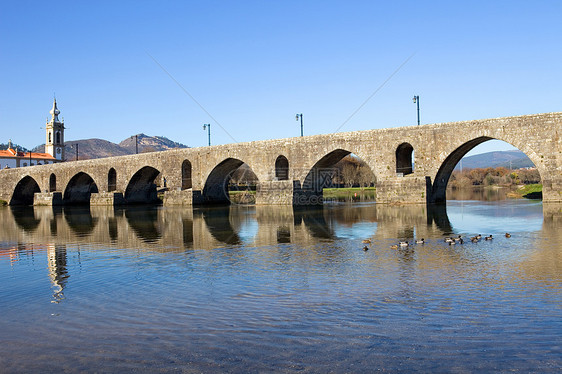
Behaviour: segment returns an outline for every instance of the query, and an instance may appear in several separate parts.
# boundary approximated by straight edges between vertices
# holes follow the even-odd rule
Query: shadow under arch
[[[124,197],[127,203],[132,204],[151,204],[160,203],[157,194],[157,187],[155,181],[156,177],[160,174],[160,171],[150,166],[145,166],[135,173],[130,180],[126,188]]]
[[[461,159],[470,151],[477,146],[487,141],[493,140],[497,140],[511,144],[504,140],[485,136],[481,136],[466,142],[457,148],[444,160],[439,169],[433,182],[432,182],[430,177],[426,177],[426,187],[428,199],[428,203],[446,203],[446,191],[449,180],[454,169]],[[536,166],[537,164],[532,160],[531,160]]]
[[[352,155],[352,152],[344,149],[336,149],[323,156],[323,157],[314,164],[304,179],[304,181],[300,187],[299,195],[298,199],[301,201],[295,201],[296,205],[315,205],[322,204],[323,200],[323,188],[333,187],[333,178],[339,172],[334,166],[348,155]],[[373,174],[373,179],[377,179],[371,169],[367,166],[368,170]],[[360,160],[362,159],[354,154],[353,156]],[[298,189],[296,185],[294,189]]]
[[[227,205],[230,204],[229,192],[229,184],[234,172],[244,164],[244,162],[238,159],[232,158],[227,158],[214,167],[214,168],[208,176],[203,189],[203,202],[206,204],[223,204]],[[250,167],[248,171],[253,173]]]
[[[52,172],[49,178],[49,192],[55,192],[56,190],[56,175],[53,173]]]
[[[275,177],[279,180],[288,180],[289,178],[289,163],[287,158],[283,155],[279,155],[276,160],[275,163]]]
[[[108,172],[108,192],[111,192],[116,191],[117,185],[117,175],[116,171],[112,166]]]
[[[34,194],[40,192],[39,186],[35,180],[30,176],[24,176],[17,184],[12,195],[9,205],[33,205],[34,199]]]
[[[181,171],[182,169],[182,185],[181,189],[183,190],[192,188],[192,165],[190,161],[186,159],[182,162]]]
[[[413,154],[414,150],[412,145],[406,142],[399,145],[396,150],[396,174],[407,175],[413,173]]]
[[[98,188],[91,176],[83,172],[79,172],[71,178],[66,187],[63,196],[63,204],[67,205],[70,204],[89,204],[91,195],[91,193],[98,193]]]

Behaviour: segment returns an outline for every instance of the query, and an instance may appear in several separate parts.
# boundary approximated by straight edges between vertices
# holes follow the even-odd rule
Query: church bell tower
[[[61,113],[57,107],[56,99],[54,99],[53,106],[50,112],[52,117],[50,121],[48,120],[46,124],[46,134],[45,153],[52,155],[56,159],[60,161],[65,160],[64,133],[64,122],[59,120],[58,115]]]

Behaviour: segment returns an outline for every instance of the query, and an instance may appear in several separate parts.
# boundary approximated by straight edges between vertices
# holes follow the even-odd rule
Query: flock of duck
[[[444,242],[450,245],[463,244],[465,241],[462,236],[463,235],[458,235],[458,237],[445,237]],[[411,246],[410,242],[406,241],[399,241],[398,244],[391,245],[391,249],[405,248]],[[477,243],[483,238],[481,234],[475,235],[477,236],[470,237],[470,241],[473,243]],[[425,244],[425,238],[417,239],[412,242],[418,245],[422,245]],[[491,233],[489,236],[485,236],[484,239],[485,241],[489,241],[493,240],[493,236]],[[371,244],[371,239],[366,239],[361,242],[364,244]],[[512,234],[508,233],[504,233],[506,238],[510,238]],[[369,249],[368,245],[365,245],[363,248],[364,251],[368,251]]]

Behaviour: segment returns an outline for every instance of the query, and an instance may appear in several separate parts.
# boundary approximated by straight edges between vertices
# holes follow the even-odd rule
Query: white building
[[[50,164],[59,161],[51,155],[46,153],[24,152],[19,151],[13,149],[10,140],[8,150],[0,150],[0,168],[12,168],[29,166],[33,165]]]
[[[57,107],[56,98],[53,103],[53,107],[50,112],[52,118],[46,122],[46,134],[45,153],[25,152],[25,153],[12,148],[12,144],[10,139],[7,150],[0,150],[0,169],[7,168],[25,167],[35,165],[50,164],[63,161],[65,156],[64,137],[64,122],[59,120],[58,116],[60,112]]]

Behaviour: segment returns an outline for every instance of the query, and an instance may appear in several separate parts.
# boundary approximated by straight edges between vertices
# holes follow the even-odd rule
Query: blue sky
[[[55,94],[67,127],[66,140],[100,138],[118,142],[135,133],[164,136],[191,146],[205,146],[208,138],[201,125],[211,122],[212,144],[217,144],[298,136],[301,131],[294,114],[304,113],[304,135],[415,125],[416,111],[411,96],[420,95],[422,124],[559,111],[562,105],[562,77],[561,62],[562,3],[553,1],[435,2],[407,1],[210,1],[109,1],[5,2],[0,13],[0,115],[3,119],[1,143],[10,139],[28,148],[45,142],[43,126]],[[411,56],[407,63],[346,123],[347,119]]]

